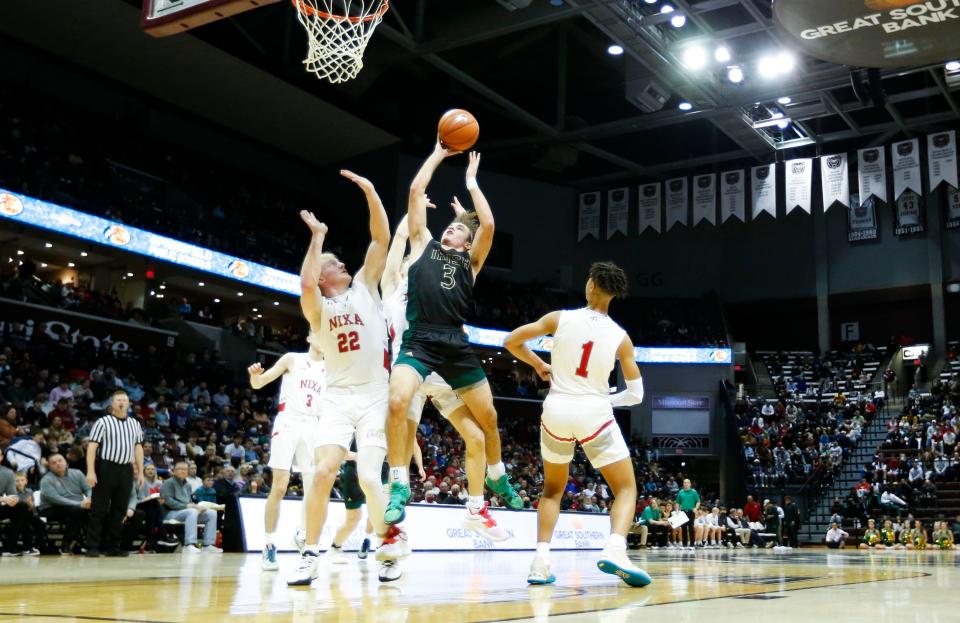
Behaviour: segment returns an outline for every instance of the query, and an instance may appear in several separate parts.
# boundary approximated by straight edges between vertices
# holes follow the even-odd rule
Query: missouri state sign
[[[960,58],[960,0],[774,0],[774,15],[777,25],[807,54],[826,61],[858,67],[898,67],[943,62]]]

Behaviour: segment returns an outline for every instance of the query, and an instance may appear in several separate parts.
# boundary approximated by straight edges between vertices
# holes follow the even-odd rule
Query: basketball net
[[[389,7],[389,0],[291,0],[297,10],[298,19],[307,32],[309,43],[307,56],[303,62],[307,71],[332,83],[341,83],[353,79],[363,67],[363,54],[371,36]]]

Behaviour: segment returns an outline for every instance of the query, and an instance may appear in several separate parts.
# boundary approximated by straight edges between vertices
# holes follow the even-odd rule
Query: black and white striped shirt
[[[134,459],[134,451],[136,444],[143,444],[143,432],[140,422],[134,418],[129,416],[121,420],[110,413],[98,419],[92,426],[89,439],[99,445],[97,452],[99,459],[121,464],[132,463]]]

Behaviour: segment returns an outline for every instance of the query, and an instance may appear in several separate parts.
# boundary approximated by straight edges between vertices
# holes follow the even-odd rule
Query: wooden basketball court
[[[775,616],[780,622],[819,620],[842,621],[947,621],[956,616],[956,600],[949,596],[960,583],[957,552],[877,552],[806,550],[786,552],[710,550],[696,553],[664,550],[632,555],[655,579],[647,589],[630,589],[594,568],[595,552],[554,552],[553,567],[558,580],[554,586],[528,587],[525,580],[531,554],[526,552],[452,553],[417,553],[406,562],[403,579],[386,585],[377,580],[376,561],[350,558],[347,565],[322,564],[319,577],[310,588],[288,588],[283,579],[297,558],[281,554],[281,573],[262,573],[258,555],[148,555],[124,559],[50,558],[4,558],[0,564],[0,621],[114,621],[151,623],[201,621],[359,621],[420,623],[518,621],[547,621],[620,623],[652,615],[661,620],[694,620],[702,616],[715,623]]]

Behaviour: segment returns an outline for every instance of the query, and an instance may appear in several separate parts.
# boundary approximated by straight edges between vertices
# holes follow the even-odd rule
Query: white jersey
[[[556,393],[580,396],[590,395],[609,398],[609,376],[616,363],[616,353],[626,334],[622,328],[606,315],[587,308],[561,311],[557,329],[554,335],[551,357],[551,394]]]
[[[389,336],[391,344],[391,361],[395,361],[399,355],[403,334],[409,326],[406,316],[408,284],[407,279],[403,278],[398,284],[391,296],[384,300],[384,309],[389,329]]]
[[[328,388],[344,388],[370,385],[375,386],[386,385],[388,381],[389,354],[386,322],[382,304],[376,291],[371,292],[357,274],[351,286],[345,293],[335,297],[323,297],[323,325],[317,333],[325,358]]]
[[[287,413],[297,415],[321,416],[320,403],[327,386],[324,360],[312,360],[308,353],[290,353],[292,357],[292,363],[282,377],[279,398],[278,413]]]

